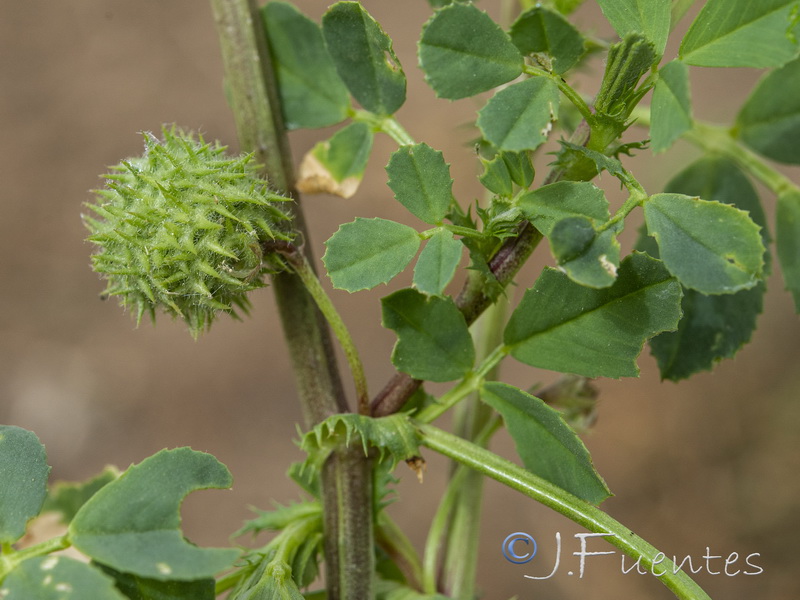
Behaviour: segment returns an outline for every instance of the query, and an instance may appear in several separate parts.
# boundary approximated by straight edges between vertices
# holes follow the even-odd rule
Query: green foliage
[[[624,38],[628,35],[642,33],[653,44],[655,52],[659,57],[663,55],[670,29],[671,16],[670,12],[671,0],[597,0],[603,13],[620,37]]]
[[[776,233],[777,251],[786,288],[793,294],[796,310],[800,314],[800,190],[791,190],[779,196],[777,202],[777,220]]]
[[[215,590],[215,582],[213,578],[209,578],[193,581],[162,581],[155,579],[151,579],[117,571],[107,566],[98,564],[101,570],[114,579],[117,588],[130,600],[212,600],[216,597]]]
[[[362,122],[353,122],[336,132],[329,140],[318,142],[304,160],[301,166],[300,179],[297,184],[299,191],[306,193],[315,193],[326,192],[346,198],[351,197],[356,191],[365,171],[374,140],[374,134],[370,126]]]
[[[76,598],[90,598],[94,600],[126,600],[126,597],[117,590],[112,579],[91,566],[72,558],[60,556],[35,557],[24,561],[6,577],[0,590],[0,596],[5,600],[72,600]]]
[[[754,287],[761,278],[764,264],[763,256],[765,251],[759,228],[746,213],[730,205],[672,193],[652,195],[645,203],[644,209],[648,232],[657,239],[661,259],[671,273],[677,277],[684,286],[706,294],[728,294]]]
[[[327,49],[319,26],[289,3],[273,1],[266,4],[262,10],[263,18],[267,31],[272,58],[275,64],[284,119],[288,129],[322,127],[339,123],[347,117],[350,104],[348,91],[338,74]]]
[[[479,113],[477,124],[485,139],[500,149],[514,152],[536,149],[545,141],[558,115],[559,96],[556,84],[551,79],[534,77],[514,84],[500,91],[494,95]]]
[[[133,309],[138,323],[145,312],[154,317],[159,307],[172,316],[184,319],[195,336],[209,326],[219,312],[235,315],[236,309],[248,310],[247,292],[263,286],[262,276],[271,270],[264,260],[261,242],[291,239],[289,216],[280,205],[288,199],[271,192],[266,182],[257,176],[257,167],[250,156],[231,158],[224,155],[224,147],[207,143],[179,130],[164,128],[164,142],[144,133],[145,155],[122,162],[108,174],[105,188],[96,192],[96,203],[86,205],[99,219],[84,215],[84,221],[91,234],[88,239],[99,248],[92,258],[93,268],[107,279],[106,295],[119,297],[122,305]]]
[[[393,153],[386,168],[389,177],[388,184],[393,191],[397,200],[418,218],[429,224],[440,224],[449,211],[453,200],[452,189],[453,180],[450,175],[449,165],[445,163],[442,153],[423,143],[412,146],[403,146]]]
[[[509,37],[487,14],[471,4],[453,3],[436,12],[424,27],[419,43],[419,62],[428,82],[439,97],[450,99],[459,99],[475,95],[512,80],[522,74],[523,58]]]
[[[390,115],[397,111],[406,100],[406,78],[399,61],[394,52],[390,38],[359,2],[336,2],[323,16],[322,23],[324,38],[339,75],[353,96],[366,110],[379,115]]]
[[[675,381],[686,378],[700,371],[710,369],[720,360],[733,357],[743,345],[749,341],[756,326],[756,320],[763,307],[763,298],[766,288],[762,280],[755,287],[732,294],[706,295],[691,289],[685,289],[682,301],[683,316],[676,331],[662,334],[652,339],[650,344],[663,378]],[[698,160],[674,177],[665,187],[668,192],[701,196],[731,205],[746,211],[761,228],[762,237],[766,238],[766,219],[757,194],[747,178],[735,164],[727,159],[712,156]]]
[[[685,64],[678,61],[672,61],[659,70],[659,77],[655,84],[651,106],[651,124],[650,129],[651,147],[655,154],[666,150],[684,133],[692,127],[691,101],[689,88],[688,69]]]
[[[407,416],[401,413],[377,419],[355,414],[341,414],[329,417],[303,436],[299,447],[309,454],[306,464],[316,469],[320,468],[333,450],[340,447],[358,443],[362,445],[365,455],[369,455],[371,447],[377,449],[381,459],[388,458],[393,466],[400,461],[406,461],[419,455],[417,433]]]
[[[681,44],[680,57],[683,62],[693,65],[711,67],[752,67],[759,68],[779,66],[794,57],[798,51],[797,24],[793,11],[796,6],[796,0],[760,0],[756,3],[749,0],[708,0],[692,24]]]
[[[595,470],[586,447],[558,413],[538,398],[507,384],[495,382],[484,384],[481,389],[481,399],[501,414],[526,469],[580,498],[597,505],[611,495],[605,483]]]
[[[800,151],[796,140],[800,134],[800,57],[777,69],[766,74],[753,91],[738,115],[736,125],[738,134],[744,143],[760,154],[782,163],[800,164]]]
[[[509,31],[512,42],[523,55],[542,53],[550,56],[550,65],[555,73],[563,74],[576,65],[585,52],[584,38],[576,28],[558,13],[541,6],[535,6],[518,17]]]
[[[352,292],[364,289],[368,289],[387,282],[403,270],[415,256],[421,242],[419,236],[415,230],[405,225],[384,219],[370,219],[356,218],[353,222],[341,225],[339,229],[325,244],[327,248],[323,260],[334,287]]]
[[[188,581],[210,577],[230,565],[239,555],[238,550],[199,548],[190,544],[184,539],[180,529],[180,503],[189,492],[202,489],[231,487],[232,481],[229,471],[211,455],[183,448],[174,450],[164,450],[128,469],[119,478],[103,487],[84,504],[70,524],[69,537],[74,546],[98,562],[124,572],[150,579]]]
[[[52,511],[61,513],[63,523],[69,523],[78,511],[98,490],[119,477],[120,473],[115,467],[108,466],[98,475],[84,482],[74,483],[59,482],[52,486],[43,507],[42,512]]]
[[[354,217],[327,240],[323,262],[334,288],[354,292],[387,283],[411,264],[421,247],[410,287],[382,298],[382,324],[398,336],[390,361],[399,372],[371,403],[362,364],[342,319],[300,253],[309,235],[299,218],[295,235],[283,197],[270,190],[249,157],[226,158],[221,147],[175,130],[165,130],[163,142],[145,134],[146,154],[114,167],[85,221],[98,248],[92,263],[138,320],[159,308],[186,321],[196,335],[219,313],[247,309],[247,292],[263,286],[263,275],[285,271],[276,287],[300,379],[317,376],[310,365],[327,365],[327,376],[301,385],[308,431],[299,443],[308,456],[288,473],[312,499],[260,512],[238,534],[272,532],[270,542],[254,550],[199,548],[183,538],[179,505],[192,490],[230,487],[230,472],[212,456],[184,448],[163,451],[120,474],[110,470],[86,483],[54,486],[43,509],[59,511],[69,526],[67,534],[19,551],[13,547],[44,503],[48,470],[42,446],[32,433],[0,425],[0,597],[13,599],[212,600],[218,592],[233,600],[297,600],[337,596],[344,600],[441,600],[440,588],[454,597],[473,597],[479,492],[462,467],[454,470],[422,559],[384,511],[398,462],[407,461],[421,478],[420,444],[520,491],[593,531],[612,532],[633,560],[646,564],[658,552],[596,507],[611,494],[575,431],[593,423],[597,393],[588,378],[637,376],[637,358],[648,339],[663,378],[678,381],[734,355],[753,335],[772,261],[765,212],[748,176],[758,178],[777,198],[776,245],[784,280],[800,309],[800,189],[759,157],[800,164],[796,141],[800,126],[797,0],[707,0],[680,45],[680,57],[658,69],[671,27],[691,8],[692,0],[597,0],[620,41],[612,43],[582,34],[566,17],[582,0],[520,1],[508,32],[470,1],[428,0],[434,11],[418,38],[419,67],[438,98],[454,100],[492,92],[475,100],[474,142],[485,199],[463,206],[454,195],[453,170],[438,150],[414,140],[394,116],[406,101],[406,77],[387,33],[358,1],[333,3],[318,25],[287,2],[269,2],[260,12],[265,26],[254,31],[245,0],[236,0],[244,21],[219,28],[226,49],[237,26],[242,63],[269,47],[271,60],[253,64],[276,81],[284,122],[289,130],[345,124],[307,153],[298,174],[278,173],[275,181],[297,181],[298,192],[354,196],[365,171],[376,135],[387,134],[396,145],[385,169],[396,201],[430,228],[423,231],[387,219]],[[729,128],[714,128],[694,119],[689,86],[690,65],[770,67]],[[679,137],[701,146],[705,156],[674,177],[662,193],[648,193],[619,157],[647,149],[646,136],[621,138],[630,126],[649,123],[653,152],[667,151]],[[504,324],[501,309],[470,331],[470,326],[505,290],[544,237],[557,268],[546,267]],[[528,365],[568,374],[533,396],[495,379],[499,363],[509,355]],[[312,298],[340,340],[356,383],[358,414],[347,412],[319,315],[308,310]],[[595,98],[566,79],[587,54],[606,51],[605,70]],[[624,259],[617,237],[640,206],[647,226],[638,249]],[[525,470],[486,449],[502,420],[514,441]],[[709,599],[682,571],[670,568],[660,579],[681,598]],[[593,179],[604,170],[619,180],[629,196],[615,211]],[[535,187],[533,161],[547,140],[561,144],[551,168]],[[470,396],[483,401],[464,405],[454,436],[430,425],[435,419]],[[267,118],[258,130],[289,166],[282,126]],[[94,561],[89,565],[45,555],[71,545]],[[328,591],[301,593],[317,579],[324,561]],[[437,398],[422,382],[454,382]],[[232,102],[238,126],[252,124],[240,103]],[[457,273],[465,246],[471,256],[466,278]],[[451,282],[463,280],[461,292],[448,295]],[[637,105],[654,89],[650,110]],[[253,33],[268,37],[247,47]],[[227,77],[241,68],[226,61]]]
[[[413,282],[415,287],[420,291],[426,294],[439,296],[443,294],[446,287],[454,276],[462,255],[463,246],[461,242],[455,239],[451,233],[445,229],[437,229],[426,243],[415,266]]]
[[[46,494],[46,484],[50,469],[46,461],[45,449],[35,434],[19,427],[0,425],[0,498],[0,544],[10,544],[15,542],[24,534],[27,522],[38,514],[45,500]],[[2,575],[2,566],[0,562],[0,578]]]
[[[546,268],[533,287],[526,292],[510,319],[504,333],[504,340],[514,358],[532,366],[590,377],[602,376],[614,378],[639,375],[635,360],[641,351],[645,340],[661,332],[676,329],[680,315],[681,287],[659,261],[635,252],[621,263],[617,280],[610,288],[596,290],[574,283],[564,274],[554,269]]]
[[[441,382],[454,380],[463,376],[472,368],[475,358],[474,346],[463,316],[451,299],[425,295],[413,289],[403,289],[382,299],[383,325],[397,333],[399,338],[392,354],[392,361],[397,369],[419,379]]]

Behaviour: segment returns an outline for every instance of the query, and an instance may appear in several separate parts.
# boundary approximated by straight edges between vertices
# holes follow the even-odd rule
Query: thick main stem
[[[242,150],[254,152],[272,186],[295,197],[294,228],[305,242],[305,253],[311,258],[311,250],[299,198],[295,192],[292,161],[281,112],[265,28],[254,0],[211,0],[221,46],[229,97]],[[322,473],[323,502],[325,513],[325,540],[326,574],[329,600],[363,600],[373,597],[372,574],[374,570],[371,471],[369,462],[355,446],[332,453]],[[306,423],[310,427],[335,413],[349,411],[334,356],[329,329],[315,302],[296,273],[285,272],[273,277],[273,287],[291,358]]]

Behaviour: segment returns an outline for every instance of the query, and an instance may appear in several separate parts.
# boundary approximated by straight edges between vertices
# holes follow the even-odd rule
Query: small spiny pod
[[[209,326],[219,312],[237,317],[236,309],[246,312],[249,306],[247,293],[264,285],[264,275],[281,268],[282,262],[262,253],[264,243],[292,240],[291,220],[285,204],[290,199],[272,192],[259,176],[251,155],[231,157],[224,154],[225,147],[207,143],[201,137],[173,128],[163,128],[163,142],[148,132],[144,134],[145,151],[143,156],[123,161],[106,174],[106,187],[95,191],[96,201],[86,205],[95,216],[83,215],[83,220],[90,232],[89,241],[98,246],[92,260],[93,269],[108,281],[104,295],[119,297],[122,305],[133,310],[138,323],[146,312],[154,319],[157,306],[174,317],[183,317],[195,337]]]

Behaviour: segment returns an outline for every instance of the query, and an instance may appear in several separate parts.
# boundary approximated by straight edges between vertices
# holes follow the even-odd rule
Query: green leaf
[[[559,267],[574,281],[582,285],[597,288],[604,288],[612,285],[616,278],[620,262],[620,246],[616,238],[621,228],[621,223],[616,227],[610,227],[596,235],[595,231],[587,244],[571,258],[559,253],[553,243],[556,233],[566,220],[557,223],[550,237],[551,247],[554,256],[558,261]]]
[[[414,270],[413,284],[418,290],[426,294],[439,296],[443,294],[444,290],[451,280],[461,259],[463,244],[454,238],[452,234],[445,229],[439,229],[429,238],[420,255]]]
[[[481,386],[480,395],[482,400],[501,414],[526,470],[597,506],[611,494],[604,481],[595,470],[589,453],[583,443],[556,410],[546,405],[542,400],[512,386],[497,382],[489,382]]]
[[[77,483],[59,482],[54,485],[49,492],[41,512],[52,511],[61,513],[63,523],[69,523],[84,503],[104,486],[119,477],[119,471],[114,467],[107,466],[100,474],[84,482]]]
[[[651,120],[650,131],[652,152],[658,153],[666,150],[686,131],[692,127],[692,116],[688,74],[688,66],[678,61],[672,61],[659,70],[659,78],[655,84],[651,106]]]
[[[558,118],[559,93],[556,84],[547,77],[533,77],[512,85],[496,93],[479,112],[477,123],[485,139],[500,149],[512,151],[534,150],[545,141],[552,128],[552,122]]]
[[[304,435],[300,443],[301,449],[309,454],[306,464],[320,469],[331,452],[343,445],[349,446],[353,443],[360,443],[364,450],[365,456],[369,454],[370,447],[377,449],[382,460],[387,454],[394,464],[407,460],[419,455],[417,432],[406,414],[399,413],[385,417],[376,418],[351,413],[333,415],[317,425],[310,431]]]
[[[553,0],[553,4],[556,9],[563,14],[570,14],[582,4],[585,0]]]
[[[480,158],[482,164],[484,168],[484,172],[479,178],[480,183],[488,190],[497,195],[509,198],[513,195],[513,182],[508,167],[502,156],[499,154],[490,160]]]
[[[525,217],[543,234],[549,237],[553,228],[558,221],[571,217],[580,216],[587,217],[592,220],[593,225],[598,226],[610,219],[609,206],[602,189],[589,182],[583,182],[561,181],[543,186],[537,189],[523,193],[518,197],[517,205]]]
[[[800,313],[800,191],[794,189],[778,196],[777,207],[776,246],[786,289],[792,293],[795,302],[796,312]]]
[[[755,151],[776,161],[793,164],[800,164],[800,146],[797,142],[800,131],[800,57],[764,76],[753,91],[739,113],[735,130],[744,142]]]
[[[232,479],[226,467],[210,455],[185,448],[164,450],[129,468],[119,478],[103,487],[84,504],[70,524],[69,531],[70,539],[76,548],[93,559],[114,569],[151,579],[189,581],[210,577],[229,566],[240,554],[234,549],[199,548],[185,541],[180,528],[180,504],[186,495],[195,490],[214,488],[223,489],[231,487]]]
[[[379,218],[367,219],[358,217],[352,222],[341,225],[329,240],[325,242],[326,248],[323,261],[335,288],[353,292],[364,289],[370,289],[382,283],[386,283],[403,270],[415,256],[420,244],[419,234],[412,228],[396,222]]]
[[[543,53],[548,54],[552,59],[552,70],[559,74],[563,74],[575,65],[585,53],[584,38],[576,28],[558,13],[541,6],[536,6],[522,14],[513,24],[510,31],[511,40],[522,54]]]
[[[272,58],[276,65],[276,73],[286,127],[290,129],[323,127],[338,123],[346,119],[350,104],[349,94],[337,72],[326,47],[319,26],[289,3],[273,1],[267,4],[261,9],[268,36]]]
[[[245,580],[241,582],[230,596],[230,600],[304,600],[304,596],[299,590],[297,585],[292,577],[292,570],[289,564],[279,558],[273,559],[267,558],[261,562],[256,570]]]
[[[433,149],[426,144],[421,143],[411,146],[402,146],[393,153],[386,168],[389,178],[388,184],[395,194],[395,198],[413,214],[427,223],[439,225],[448,212],[453,201],[452,188],[453,181],[450,175],[449,165],[445,163],[442,153]]]
[[[764,264],[763,258],[765,250],[758,227],[746,213],[730,205],[677,194],[664,193],[651,196],[644,204],[644,210],[648,233],[657,239],[661,258],[668,269],[687,287],[705,294],[729,294],[755,286],[761,278]]]
[[[682,302],[683,315],[677,331],[664,333],[651,340],[650,344],[663,378],[675,381],[686,378],[698,372],[711,369],[719,360],[733,357],[743,345],[749,341],[756,326],[756,319],[763,309],[764,281],[752,288],[732,294],[707,296],[693,290],[685,290]],[[755,190],[749,180],[733,161],[720,157],[707,157],[695,162],[672,179],[665,189],[669,192],[696,195],[726,203],[748,211],[752,219],[759,225],[765,225],[766,219]],[[765,227],[761,236],[767,236]]]
[[[419,43],[419,62],[429,84],[440,98],[457,99],[472,96],[513,80],[521,74],[523,66],[523,58],[508,36],[487,14],[471,4],[453,3],[436,12],[424,26]]]
[[[793,12],[797,5],[797,0],[709,0],[697,16],[683,40],[680,49],[680,59],[688,64],[711,67],[748,67],[761,68],[778,66],[793,58],[798,51],[796,18]]]
[[[0,588],[0,597],[4,600],[75,600],[79,599],[104,600],[127,600],[115,587],[113,580],[94,567],[74,559],[62,556],[43,556],[25,560],[10,572]]]
[[[425,295],[413,289],[402,289],[382,299],[383,326],[397,332],[398,340],[392,355],[392,361],[397,369],[415,378],[438,382],[444,382],[459,379],[472,369],[475,358],[474,346],[464,317],[451,299]]]
[[[598,290],[582,286],[570,280],[567,275],[551,268],[546,268],[533,287],[526,292],[520,304],[512,315],[504,333],[504,340],[515,358],[532,366],[591,377],[605,376],[615,378],[638,375],[636,361],[645,340],[663,331],[675,329],[680,317],[681,287],[659,261],[639,252],[626,257],[621,264],[616,282],[611,287]]]
[[[499,154],[505,162],[512,180],[518,185],[523,188],[529,188],[533,181],[535,176],[535,172],[532,164],[530,155],[527,151],[517,152],[508,152],[506,151]]]
[[[306,156],[301,164],[297,188],[301,193],[330,193],[347,199],[354,195],[363,177],[373,144],[374,134],[369,126],[361,122],[354,122],[335,133],[329,140],[317,143]]]
[[[627,175],[622,163],[617,159],[583,146],[577,145],[562,139],[558,142],[562,146],[562,150],[558,154],[557,165],[568,169],[574,167],[579,163],[583,161],[588,161],[590,166],[580,165],[583,168],[580,173],[584,179],[581,181],[587,181],[604,170],[608,171],[612,176],[624,181]]]
[[[25,532],[28,521],[39,514],[47,493],[47,481],[50,469],[46,461],[45,448],[33,432],[14,426],[0,425],[0,492],[0,544],[10,544],[16,542]]]
[[[406,98],[406,78],[399,61],[393,49],[391,40],[381,27],[358,2],[338,2],[330,7],[322,19],[323,35],[339,75],[353,96],[365,110],[380,115],[391,115],[401,107]]]
[[[116,581],[117,588],[130,600],[212,600],[216,597],[215,590],[215,580],[211,578],[202,579],[194,581],[162,581],[145,578],[121,572],[101,564],[96,565]]]
[[[614,28],[621,39],[631,33],[642,33],[654,46],[656,52],[659,57],[663,55],[670,29],[671,15],[671,0],[597,0],[604,15]]]

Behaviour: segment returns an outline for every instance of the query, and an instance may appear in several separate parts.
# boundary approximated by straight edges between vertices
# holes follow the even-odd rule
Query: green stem
[[[658,578],[680,600],[710,600],[709,596],[684,572],[676,568],[675,564],[653,546],[598,508],[576,497],[509,461],[477,445],[430,425],[419,424],[420,443],[441,454],[457,461],[499,482],[528,496],[565,516],[593,533],[610,534],[605,539],[654,573],[660,573]]]
[[[469,395],[477,390],[491,371],[509,352],[507,347],[499,345],[490,353],[477,369],[466,376],[460,382],[439,398],[437,402],[428,406],[415,416],[415,420],[421,423],[430,423]]]
[[[366,123],[375,129],[389,135],[399,146],[410,145],[414,145],[415,141],[400,123],[392,116],[380,116],[370,112],[362,110],[353,110],[350,114],[351,118],[355,121]]]
[[[267,247],[273,247],[287,260],[294,271],[300,278],[326,320],[343,349],[354,380],[360,414],[369,415],[369,404],[370,400],[365,372],[356,346],[344,322],[305,256],[293,245],[272,246],[267,243]]]
[[[584,119],[590,122],[593,118],[593,112],[581,95],[573,88],[560,76],[554,73],[528,65],[523,68],[523,72],[531,76],[547,77],[553,81],[564,95],[578,110]]]
[[[3,552],[0,556],[0,581],[12,570],[18,565],[24,561],[35,557],[42,556],[65,549],[72,546],[66,534],[42,542],[18,551],[14,551],[10,545],[3,544]]]
[[[458,490],[450,515],[442,561],[443,568],[439,586],[446,595],[456,598],[475,598],[477,569],[484,480],[482,475],[454,462],[450,485]],[[488,444],[489,437],[484,429],[497,419],[495,412],[487,405],[481,401],[477,393],[473,393],[455,408],[453,433],[482,446]],[[495,304],[491,305],[473,326],[473,333],[479,360],[483,361],[502,341],[509,300],[507,296],[501,296]],[[498,378],[499,362],[487,374],[486,378],[494,380]]]
[[[682,137],[691,143],[708,153],[714,153],[724,155],[738,163],[740,167],[759,180],[775,194],[779,196],[787,192],[800,189],[794,182],[767,163],[758,155],[741,144],[734,136],[730,128],[728,128],[694,120],[692,128],[685,132]],[[636,125],[649,128],[651,121],[650,107],[642,106],[636,108],[631,115]]]
[[[305,241],[304,248],[308,259],[313,256],[299,198],[294,189],[294,176],[287,136],[283,123],[266,32],[255,0],[211,0],[221,48],[228,93],[242,150],[255,152],[257,161],[265,166],[265,174],[273,187],[295,197],[294,227]],[[322,472],[322,493],[324,510],[326,573],[329,600],[361,600],[373,597],[374,543],[372,517],[371,466],[362,453],[345,451],[332,453]],[[306,424],[309,429],[334,413],[349,411],[333,351],[329,329],[315,302],[296,273],[284,272],[273,277],[273,287],[294,371]],[[352,536],[344,549],[340,541],[345,532]]]
[[[379,511],[377,518],[376,541],[392,560],[402,573],[410,587],[419,591],[423,591],[423,573],[419,557],[411,542],[400,527],[391,519],[385,511]]]

